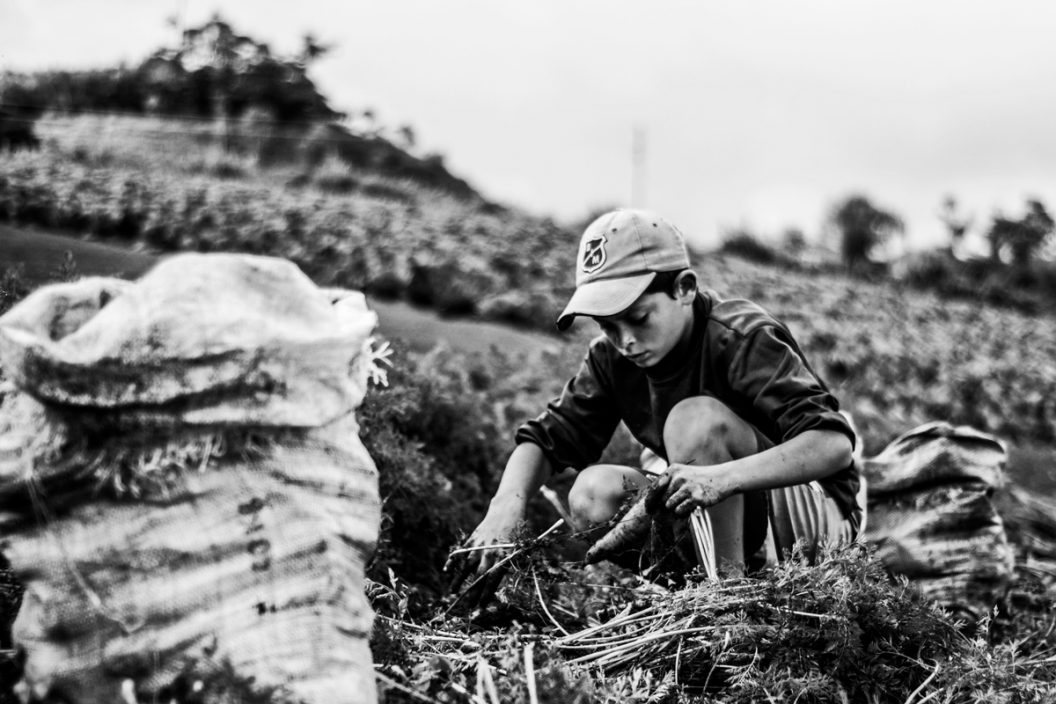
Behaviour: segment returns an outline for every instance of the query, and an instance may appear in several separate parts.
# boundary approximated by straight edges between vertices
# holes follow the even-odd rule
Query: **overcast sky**
[[[176,16],[186,27],[200,24],[218,11],[239,30],[268,43],[279,53],[296,51],[306,31],[335,47],[311,72],[335,108],[351,112],[371,107],[385,126],[413,125],[422,151],[442,151],[450,168],[491,198],[570,221],[601,205],[631,203],[634,127],[645,136],[637,202],[666,214],[702,245],[713,241],[725,227],[745,226],[769,236],[793,225],[814,236],[835,199],[857,190],[905,217],[913,244],[932,244],[945,235],[937,214],[944,194],[953,193],[981,227],[997,208],[1018,217],[1026,196],[1037,196],[1056,211],[1056,4],[1044,1],[901,0],[859,1],[549,0],[283,0],[0,0],[0,69],[85,68],[139,62],[155,48],[174,44],[177,32],[165,20]]]

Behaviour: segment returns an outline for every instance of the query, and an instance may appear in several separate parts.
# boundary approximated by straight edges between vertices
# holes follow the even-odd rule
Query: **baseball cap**
[[[657,214],[643,210],[620,209],[601,215],[586,228],[581,239],[576,262],[576,289],[557,321],[558,330],[566,330],[577,315],[606,316],[617,314],[633,304],[644,292],[659,272],[690,268],[687,249],[681,232]]]

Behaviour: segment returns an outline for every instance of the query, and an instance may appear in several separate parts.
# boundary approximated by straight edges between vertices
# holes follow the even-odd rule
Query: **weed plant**
[[[24,266],[19,265],[5,268],[0,273],[0,315],[4,314],[28,293],[30,289],[29,284],[25,281]],[[0,375],[2,375],[2,369],[0,369]]]

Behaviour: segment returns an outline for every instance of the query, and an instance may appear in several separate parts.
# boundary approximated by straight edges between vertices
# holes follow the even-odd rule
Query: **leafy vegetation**
[[[745,229],[737,229],[725,233],[719,250],[724,253],[734,255],[753,262],[764,264],[792,264],[793,262],[786,260],[775,248],[764,242],[753,233]]]
[[[451,598],[422,604],[422,590],[395,568],[392,575],[375,570],[374,602],[380,613],[373,643],[389,702],[433,701],[530,701],[528,682],[533,680],[537,701],[615,702],[620,701],[738,702],[794,700],[812,702],[895,702],[932,697],[935,701],[970,702],[1008,695],[1007,701],[1043,702],[1055,695],[1052,585],[1035,574],[1021,573],[1010,601],[982,623],[963,623],[926,605],[904,582],[890,581],[867,550],[836,555],[816,569],[792,563],[759,578],[668,593],[625,573],[563,562],[550,551],[519,564],[500,591],[498,603],[465,619],[439,618]],[[1026,441],[1053,437],[1051,392],[1032,385],[1054,382],[1046,360],[1053,359],[1051,322],[963,304],[941,304],[937,299],[884,286],[848,286],[849,279],[828,275],[810,278],[733,259],[712,258],[700,268],[706,282],[721,289],[743,291],[786,317],[823,375],[830,378],[860,424],[872,453],[897,433],[926,420],[945,418],[1003,430],[1002,435]],[[430,380],[459,375],[474,365],[462,359],[442,372],[435,364],[419,368]],[[535,398],[524,395],[509,414],[531,413],[548,391],[542,384]],[[595,643],[581,633],[608,624]],[[640,632],[621,624],[637,615]],[[470,386],[463,379],[449,387],[452,393]],[[639,644],[644,633],[667,637]],[[532,382],[527,371],[510,388]],[[611,666],[599,667],[586,657],[592,654]],[[550,516],[532,525],[536,536]],[[533,654],[530,669],[524,656],[529,645]],[[1048,418],[1041,426],[1023,421]]]
[[[1051,443],[1056,434],[1056,406],[1051,397],[1056,388],[1056,371],[1048,361],[1056,357],[1056,321],[1047,316],[1035,317],[965,302],[943,300],[936,296],[888,284],[869,283],[835,273],[815,272],[808,275],[712,255],[698,266],[704,284],[728,295],[738,295],[754,300],[788,323],[812,364],[859,423],[868,451],[875,452],[896,435],[928,420],[942,419],[973,425],[1015,443]]]
[[[622,572],[530,559],[514,571],[500,595],[506,615],[517,614],[513,628],[481,628],[477,622],[500,613],[498,608],[476,613],[468,621],[452,618],[418,623],[400,609],[408,589],[397,581],[377,588],[378,619],[373,644],[386,702],[409,702],[424,697],[443,702],[571,701],[592,702],[737,702],[779,701],[879,703],[913,701],[918,697],[948,702],[983,701],[998,695],[1011,702],[1043,702],[1056,694],[1051,612],[1018,631],[1019,640],[999,637],[997,624],[1010,625],[1007,616],[974,624],[959,623],[921,599],[905,581],[889,579],[868,549],[858,546],[829,554],[814,568],[794,559],[755,577],[718,582],[695,581],[674,592]]]
[[[904,581],[890,580],[870,552],[859,548],[832,555],[816,569],[792,562],[759,577],[669,592],[619,569],[566,562],[559,548],[571,535],[524,556],[511,572],[492,605],[463,616],[443,615],[451,605],[441,565],[461,530],[472,528],[490,493],[494,475],[474,471],[500,460],[508,449],[509,430],[555,387],[545,369],[569,365],[573,358],[527,360],[498,353],[472,359],[438,349],[427,355],[400,354],[390,388],[374,392],[362,410],[363,434],[381,469],[385,519],[382,544],[371,570],[371,598],[379,614],[372,643],[386,701],[530,702],[529,681],[533,682],[535,701],[619,702],[623,701],[748,702],[765,700],[903,702],[911,692],[941,701],[975,701],[997,692],[1016,692],[1010,701],[1041,702],[1056,694],[1051,588],[1033,582],[1025,588],[1035,593],[1029,604],[1005,605],[999,615],[978,624],[963,624],[929,606]],[[528,535],[536,535],[555,517],[541,501]]]
[[[571,288],[566,263],[577,237],[547,221],[512,212],[499,213],[402,182],[383,182],[407,195],[401,201],[361,191],[338,195],[308,186],[295,191],[268,180],[270,172],[234,181],[196,172],[192,157],[170,160],[164,168],[147,157],[116,149],[101,128],[97,141],[110,157],[92,153],[80,161],[67,158],[88,140],[73,134],[39,152],[0,157],[0,220],[41,224],[162,250],[243,251],[287,256],[322,284],[362,289],[377,295],[404,296],[445,312],[476,313],[548,330]],[[909,295],[902,287],[850,279],[841,272],[814,271],[808,276],[713,255],[703,258],[699,268],[703,283],[725,295],[751,298],[789,322],[808,356],[862,425],[868,447],[875,448],[913,425],[937,418],[970,424],[1015,442],[1051,443],[1056,433],[1056,371],[1045,361],[1056,357],[1056,330],[1051,316],[1032,317],[924,295]],[[580,326],[579,343],[590,333],[589,324]]]
[[[981,302],[1034,315],[1047,315],[1056,301],[1056,262],[1036,260],[1020,265],[1009,265],[1000,260],[978,258],[960,259],[947,249],[936,249],[908,255],[895,265],[891,273],[899,281],[920,290],[933,292],[945,298]]]
[[[571,287],[564,284],[563,249],[553,244],[576,238],[549,221],[424,189],[417,182],[382,178],[368,170],[347,170],[345,185],[335,189],[329,166],[321,183],[310,174],[287,188],[294,175],[272,170],[259,171],[251,161],[226,155],[203,166],[202,157],[209,149],[182,150],[176,145],[155,150],[151,133],[159,124],[125,119],[109,138],[107,124],[96,121],[96,134],[65,132],[65,145],[56,137],[37,153],[19,153],[0,158],[0,221],[34,224],[158,250],[237,251],[285,256],[320,282],[410,298],[444,312],[487,313],[498,318],[524,318],[555,309]],[[508,296],[513,291],[527,296],[522,312]],[[207,128],[199,128],[205,142],[215,143]],[[128,132],[137,129],[143,140],[137,143]],[[533,324],[550,326],[549,314]]]
[[[496,351],[488,358],[462,358],[439,348],[428,354],[415,356],[399,353],[387,387],[373,390],[359,411],[364,442],[379,468],[384,520],[371,576],[384,584],[389,569],[416,586],[415,599],[420,604],[427,594],[438,599],[448,580],[440,573],[449,549],[473,528],[496,486],[494,470],[504,462],[515,424],[530,412],[527,392],[535,383],[529,370]]]
[[[1027,199],[1027,213],[1020,219],[1008,218],[1002,215],[995,216],[987,236],[991,246],[991,255],[993,259],[998,260],[1002,252],[1007,250],[1013,263],[1020,267],[1028,266],[1038,251],[1053,232],[1056,222],[1038,199]]]
[[[672,592],[612,566],[586,566],[566,556],[569,533],[528,549],[517,559],[494,603],[459,616],[444,588],[443,560],[463,531],[477,522],[495,477],[474,470],[500,460],[508,449],[509,429],[536,409],[558,382],[546,370],[569,367],[574,357],[529,359],[498,353],[472,359],[439,349],[427,355],[400,355],[390,389],[376,391],[363,409],[363,433],[381,469],[385,519],[382,546],[371,570],[370,597],[379,614],[372,642],[385,702],[504,702],[559,701],[604,702],[905,701],[910,697],[968,703],[1010,693],[1009,702],[1044,702],[1056,694],[1053,586],[1043,569],[1022,571],[1008,602],[982,623],[963,623],[927,604],[905,581],[891,580],[869,550],[859,547],[833,554],[814,569],[794,561],[753,578],[691,585]],[[527,535],[538,535],[555,517],[540,500]],[[1028,554],[1037,539],[1013,533]]]

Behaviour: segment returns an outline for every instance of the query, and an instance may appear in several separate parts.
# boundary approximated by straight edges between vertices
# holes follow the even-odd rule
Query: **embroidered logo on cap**
[[[604,265],[607,259],[605,244],[607,240],[603,234],[587,241],[585,246],[582,267],[583,272],[590,274],[597,271]]]

